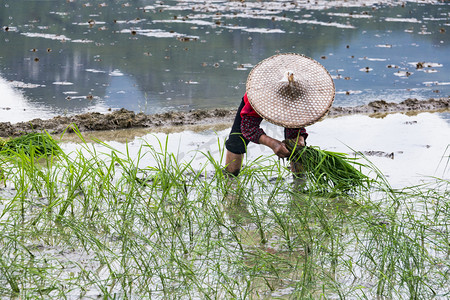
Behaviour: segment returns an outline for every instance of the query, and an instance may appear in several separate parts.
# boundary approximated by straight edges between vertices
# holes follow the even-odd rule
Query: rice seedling
[[[349,158],[347,154],[323,150],[317,147],[311,146],[300,147],[292,140],[285,140],[284,142],[291,153],[290,160],[295,163],[299,163],[309,179],[319,190],[330,191],[332,190],[337,191],[351,192],[358,188],[368,188],[370,183],[370,179],[360,171],[353,166],[364,166],[353,158]]]
[[[6,175],[6,188],[0,189],[0,297],[41,298],[94,298],[215,299],[219,298],[250,299],[294,298],[301,299],[334,298],[385,298],[444,299],[448,297],[449,273],[449,218],[450,214],[448,180],[438,179],[432,184],[393,190],[382,180],[372,180],[370,189],[354,189],[352,197],[334,193],[316,193],[313,184],[308,191],[299,191],[293,184],[290,170],[273,157],[261,158],[248,163],[237,178],[228,178],[222,175],[222,162],[209,152],[195,154],[205,162],[201,167],[194,167],[193,159],[181,160],[168,148],[168,139],[151,144],[145,141],[133,155],[128,146],[122,152],[102,142],[87,143],[78,131],[81,142],[74,152],[58,154],[58,159],[48,156],[45,164],[39,163],[35,153],[11,152],[0,160],[0,167]],[[383,176],[368,163],[367,168],[379,176]]]
[[[61,152],[61,150],[57,143],[47,132],[42,133],[34,132],[30,132],[32,133],[27,133],[18,137],[0,141],[0,150],[3,155],[11,155],[14,153],[23,152],[25,155],[30,156],[34,153],[36,157],[41,157],[53,155],[56,155]]]

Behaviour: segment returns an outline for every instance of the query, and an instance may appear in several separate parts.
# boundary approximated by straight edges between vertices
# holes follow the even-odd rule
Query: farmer
[[[283,158],[289,157],[290,153],[284,143],[267,135],[260,126],[263,119],[274,124],[284,127],[284,133],[285,139],[295,139],[298,145],[303,146],[308,135],[304,127],[313,124],[325,116],[331,106],[334,99],[335,90],[333,81],[327,70],[318,62],[308,57],[298,54],[289,53],[275,55],[260,62],[253,68],[248,77],[246,85],[246,92],[239,107],[229,136],[225,144],[226,148],[226,164],[225,169],[226,173],[236,176],[239,174],[247,145],[251,142],[268,146],[278,157]],[[295,174],[299,170],[292,170]]]

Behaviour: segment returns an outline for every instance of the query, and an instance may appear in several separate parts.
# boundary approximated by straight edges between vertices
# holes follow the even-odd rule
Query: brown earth
[[[205,124],[228,123],[232,122],[236,113],[235,109],[231,110],[227,109],[199,110],[195,110],[187,112],[169,112],[161,114],[147,115],[143,113],[135,113],[125,109],[121,109],[107,114],[95,113],[87,113],[71,116],[59,116],[48,120],[34,119],[27,122],[23,122],[12,124],[9,122],[0,122],[0,137],[11,137],[18,136],[22,134],[35,131],[39,132],[45,130],[52,134],[58,134],[64,132],[73,132],[72,126],[76,126],[80,132],[114,130],[132,128],[142,128],[155,129],[169,127],[180,127],[188,125],[200,125]],[[332,107],[328,115],[330,117],[354,114],[374,114],[399,112],[446,111],[450,111],[450,97],[445,98],[431,99],[422,101],[415,99],[407,99],[400,103],[389,103],[383,100],[375,101],[365,105],[350,107]]]
[[[336,116],[354,114],[377,114],[382,113],[405,112],[421,112],[428,111],[432,112],[441,111],[445,111],[450,110],[450,97],[446,97],[448,98],[443,98],[423,100],[412,99],[410,98],[398,103],[387,102],[383,100],[373,101],[366,105],[357,106],[353,107],[332,107],[331,111],[329,112],[328,116]]]

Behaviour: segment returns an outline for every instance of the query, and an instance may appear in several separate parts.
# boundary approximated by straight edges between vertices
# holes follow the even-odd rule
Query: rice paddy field
[[[339,152],[346,147],[348,158],[358,158],[356,168],[371,178],[369,185],[356,186],[349,192],[317,185],[311,180],[300,186],[293,180],[287,163],[259,150],[257,145],[252,146],[241,174],[236,179],[223,176],[223,141],[229,129],[194,132],[189,130],[176,133],[151,133],[125,141],[108,141],[81,133],[67,134],[57,143],[45,133],[36,143],[27,142],[18,147],[5,147],[12,142],[3,140],[0,156],[1,181],[0,200],[0,297],[15,299],[383,299],[449,299],[450,243],[450,195],[448,169],[450,148],[443,141],[448,133],[443,133],[442,140],[427,140],[419,134],[413,137],[431,145],[423,148],[427,155],[414,148],[414,155],[431,157],[426,163],[439,168],[438,176],[422,176],[406,185],[395,172],[401,164],[403,156],[411,164],[408,179],[414,178],[415,170],[408,149],[402,155],[393,145],[410,149],[410,142],[387,143],[392,133],[388,133],[378,149],[388,148],[395,151],[396,159],[366,156],[357,142],[362,136],[354,136],[353,149],[331,138],[337,121],[342,131],[353,122],[383,131],[383,125],[393,128],[390,123],[397,122],[405,134],[419,131],[409,123],[442,125],[432,113],[411,117],[398,115],[390,121],[358,116],[325,120],[310,127],[309,143],[324,147],[322,139],[327,139],[328,148]],[[345,141],[351,133],[339,136]]]
[[[324,172],[335,171],[333,164],[314,163],[323,167],[307,173],[305,181],[294,180],[287,160],[279,160],[266,148],[250,143],[241,174],[235,178],[224,177],[224,143],[232,124],[207,124],[169,128],[162,123],[158,131],[139,129],[93,133],[79,132],[75,126],[58,136],[40,132],[13,139],[0,139],[0,299],[435,299],[450,299],[450,114],[448,109],[440,112],[417,112],[329,117],[308,127],[308,145],[339,154],[367,178],[349,186],[338,183],[350,173],[344,172],[336,184]],[[215,0],[193,1],[178,0],[150,1],[51,0],[31,1],[0,0],[0,123],[19,122],[92,112],[105,113],[122,109],[148,114],[238,107],[249,71],[261,60],[278,53],[302,53],[317,60],[328,69],[336,85],[335,106],[353,107],[381,100],[396,104],[408,99],[449,98],[449,2],[436,0],[236,1]],[[280,129],[263,122],[266,133],[282,141]]]

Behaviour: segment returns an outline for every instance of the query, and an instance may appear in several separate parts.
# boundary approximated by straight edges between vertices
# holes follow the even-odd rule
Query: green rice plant
[[[126,144],[121,152],[106,143],[85,141],[81,133],[76,150],[38,164],[35,154],[28,156],[21,152],[11,157],[1,156],[0,165],[6,176],[6,187],[0,190],[0,297],[41,298],[77,298],[252,299],[290,298],[295,299],[370,299],[374,298],[447,299],[449,283],[449,217],[450,213],[448,180],[441,179],[431,183],[397,191],[388,186],[380,171],[368,164],[368,172],[374,172],[379,180],[371,182],[371,189],[355,188],[353,197],[293,188],[290,170],[274,157],[263,157],[247,162],[239,176],[231,178],[222,175],[222,160],[211,153],[196,152],[196,158],[204,160],[200,168],[190,159],[182,160],[169,148],[167,140],[152,142],[143,141],[136,150]]]
[[[292,140],[285,140],[284,142],[291,153],[290,160],[295,163],[299,163],[304,172],[307,174],[308,178],[319,190],[351,192],[361,188],[368,189],[372,180],[367,176],[353,166],[365,167],[366,166],[358,162],[353,158],[349,158],[346,154],[324,150],[313,146],[299,146]]]
[[[34,132],[30,132],[32,133],[27,133],[18,137],[0,141],[0,152],[4,155],[12,155],[12,153],[17,153],[22,151],[27,156],[34,154],[38,157],[43,157],[60,154],[61,150],[58,144],[47,132],[42,133]]]

